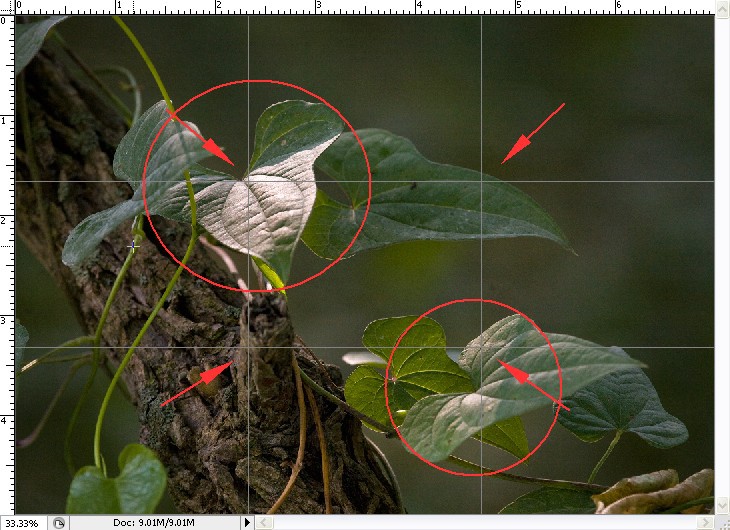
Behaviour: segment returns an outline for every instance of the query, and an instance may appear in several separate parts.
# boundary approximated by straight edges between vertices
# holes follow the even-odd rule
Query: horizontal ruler
[[[162,14],[199,14],[214,15],[235,14],[244,15],[313,14],[325,15],[330,14],[401,14],[508,15],[713,15],[728,3],[711,0],[616,0],[589,2],[582,0],[559,1],[543,0],[500,0],[486,2],[482,0],[320,0],[87,0],[75,0],[64,3],[57,0],[0,0],[0,14],[36,15],[45,14],[117,14],[121,15]]]

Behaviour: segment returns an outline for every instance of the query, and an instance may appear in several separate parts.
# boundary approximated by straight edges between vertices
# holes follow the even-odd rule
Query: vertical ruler
[[[15,354],[14,350],[15,304],[15,232],[14,227],[15,213],[15,121],[14,92],[15,86],[14,63],[14,16],[0,12],[0,48],[2,49],[0,61],[0,356],[0,514],[14,514],[15,480],[15,416]]]

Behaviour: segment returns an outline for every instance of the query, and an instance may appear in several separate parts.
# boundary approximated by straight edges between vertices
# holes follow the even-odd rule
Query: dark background
[[[288,293],[296,331],[325,361],[338,362],[344,352],[360,350],[364,326],[376,318],[419,313],[446,300],[465,297],[495,298],[528,313],[545,331],[571,334],[605,345],[619,345],[645,363],[666,409],[687,424],[690,441],[672,450],[653,449],[631,434],[625,436],[597,478],[608,485],[623,477],[673,467],[684,477],[713,464],[713,26],[712,17],[476,17],[129,17],[125,19],[146,47],[177,105],[210,86],[235,79],[274,79],[295,83],[318,93],[340,109],[356,128],[377,127],[408,137],[429,160],[477,169],[515,183],[554,216],[575,248],[577,257],[552,243],[538,239],[408,243],[362,253],[337,265],[326,275]],[[447,476],[421,464],[395,442],[375,435],[396,469],[409,513],[493,513],[530,488],[493,479],[469,479]],[[84,377],[78,377],[37,442],[17,455],[17,509],[19,513],[62,513],[70,479],[62,458],[63,435]],[[18,317],[31,334],[26,360],[81,333],[66,301],[45,272],[20,244],[17,271]],[[238,161],[246,160],[248,131],[265,107],[280,100],[302,98],[296,91],[265,85],[250,87],[250,120],[245,86],[220,90],[188,107],[183,117],[198,124]],[[142,85],[145,109],[161,98],[138,54],[109,17],[74,17],[58,26],[61,35],[94,68],[115,64],[130,68]],[[519,473],[584,481],[610,440],[586,445],[558,426],[548,441]],[[19,382],[17,434],[21,437],[32,431],[67,369],[56,365],[33,370]],[[444,325],[450,347],[462,347],[505,312],[461,304],[432,315]],[[104,422],[104,454],[113,461],[123,446],[136,440],[138,427],[134,409],[117,395]],[[73,454],[79,464],[91,464],[93,427],[107,379],[101,375],[77,428]],[[567,106],[533,138],[533,144],[503,166],[499,164],[519,135],[528,133],[564,101]],[[326,265],[302,245],[295,256],[292,279],[302,279]],[[526,416],[531,444],[542,437],[553,416],[548,408]],[[508,464],[514,460],[487,449],[484,465]],[[462,454],[479,460],[479,447],[468,446]],[[167,500],[159,511],[175,510]]]

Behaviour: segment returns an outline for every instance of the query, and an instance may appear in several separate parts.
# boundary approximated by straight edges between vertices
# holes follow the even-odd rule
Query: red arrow
[[[204,382],[206,385],[210,383],[227,368],[232,364],[232,361],[222,365],[218,366],[200,373],[200,379],[193,384],[162,403],[160,406],[164,406],[176,399],[200,384]]]
[[[550,399],[560,407],[564,408],[567,411],[571,410],[536,384],[529,380],[529,374],[498,359],[498,362],[521,384],[527,383],[531,386]]]
[[[531,143],[530,138],[537,132],[554,116],[566,105],[563,103],[553,112],[534,130],[526,137],[522,134],[502,162],[503,164]]]
[[[517,379],[520,384],[523,384],[528,381],[529,374],[500,360],[498,361],[503,367],[507,369],[510,374],[516,379]]]
[[[168,109],[167,112],[203,143],[203,148],[215,156],[225,161],[233,166],[234,164],[223,152],[219,146],[215,142],[212,138],[206,140],[196,131],[174,113]]]

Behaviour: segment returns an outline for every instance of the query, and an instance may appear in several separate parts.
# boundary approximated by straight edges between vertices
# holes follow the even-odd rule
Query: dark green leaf
[[[661,448],[671,448],[688,440],[688,432],[685,426],[680,420],[666,412],[661,403],[658,395],[647,375],[640,369],[634,368],[610,374],[594,382],[565,400],[564,404],[570,408],[570,413],[559,415],[559,422],[581,439],[588,442],[594,442],[615,431],[633,432],[653,446]]]
[[[566,489],[543,487],[521,496],[503,508],[499,513],[504,514],[593,514],[596,509],[589,492],[578,491]]]
[[[424,158],[408,140],[383,130],[367,129],[358,132],[367,151],[373,178],[371,207],[364,228],[348,255],[364,250],[409,240],[454,240],[533,236],[547,238],[568,247],[566,238],[552,219],[527,195],[516,188],[495,178],[472,170],[431,162]],[[346,133],[317,159],[316,167],[340,183],[349,198],[349,204],[340,203],[319,189],[312,214],[301,238],[318,255],[330,259],[337,257],[348,245],[362,222],[367,200],[367,173],[363,154],[353,134]]]
[[[67,16],[50,16],[49,18],[26,24],[16,24],[15,54],[15,75],[19,74],[30,62],[42,46],[46,36],[53,26],[68,18]]]
[[[402,426],[402,432],[414,448],[426,458],[433,461],[443,460],[466,439],[488,426],[550,404],[550,400],[528,385],[521,385],[498,363],[498,359],[530,374],[530,380],[553,396],[559,396],[559,379],[553,354],[542,336],[521,316],[513,315],[498,322],[467,345],[459,360],[459,365],[470,374],[478,391],[435,395],[422,398],[410,409]],[[549,334],[549,338],[557,352],[562,370],[564,396],[569,395],[608,373],[636,366],[638,362],[612,349],[599,346],[588,341],[565,335]]]
[[[113,478],[107,478],[100,469],[94,466],[87,466],[79,470],[72,481],[66,507],[66,513],[97,514],[146,514],[153,513],[163,494],[167,479],[164,467],[153,451],[139,444],[130,444],[124,448],[119,457],[120,476]]]

